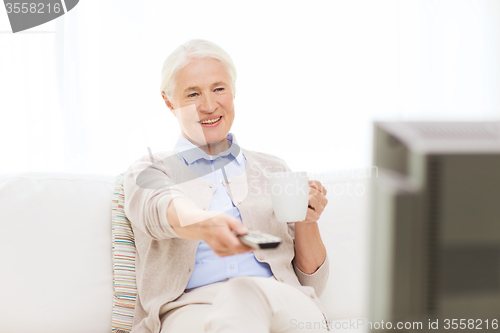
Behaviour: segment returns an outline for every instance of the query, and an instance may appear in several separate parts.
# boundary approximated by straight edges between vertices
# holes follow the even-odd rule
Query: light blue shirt
[[[209,211],[222,211],[242,221],[239,210],[234,205],[223,182],[224,176],[221,169],[216,166],[227,163],[224,168],[227,177],[235,177],[244,173],[247,165],[246,158],[240,149],[233,149],[232,142],[238,145],[235,136],[229,132],[227,138],[231,148],[217,155],[208,155],[184,137],[180,135],[174,148],[190,169],[201,178],[216,185],[217,187],[209,207]],[[269,277],[273,276],[270,266],[266,263],[258,262],[253,252],[249,252],[232,256],[220,257],[214,253],[207,243],[201,240],[196,253],[194,269],[186,288],[190,289],[221,281],[238,276],[252,276]]]

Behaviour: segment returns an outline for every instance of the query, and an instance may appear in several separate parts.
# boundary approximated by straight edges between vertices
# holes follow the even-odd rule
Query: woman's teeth
[[[210,120],[202,121],[200,122],[203,124],[211,124],[215,123],[220,120],[221,117],[218,117],[218,118]]]

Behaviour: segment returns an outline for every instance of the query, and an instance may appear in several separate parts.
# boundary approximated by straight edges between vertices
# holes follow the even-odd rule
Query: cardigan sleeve
[[[153,163],[147,155],[133,163],[125,173],[124,180],[124,210],[127,217],[131,222],[134,227],[139,229],[150,237],[156,240],[174,238],[180,238],[168,222],[167,217],[167,209],[171,200],[176,197],[186,197],[184,191],[174,183],[172,177],[168,175],[163,160]]]
[[[329,274],[329,261],[328,254],[326,254],[325,260],[319,268],[315,272],[311,274],[307,274],[301,271],[295,264],[295,260],[292,261],[295,272],[301,284],[306,286],[310,286],[314,288],[315,292],[318,297],[322,294],[326,286],[328,280]]]

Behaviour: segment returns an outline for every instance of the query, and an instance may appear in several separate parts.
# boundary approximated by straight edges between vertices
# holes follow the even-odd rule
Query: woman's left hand
[[[307,213],[305,220],[301,222],[316,222],[318,221],[328,202],[326,197],[327,191],[323,185],[319,181],[315,180],[309,180],[309,197]]]

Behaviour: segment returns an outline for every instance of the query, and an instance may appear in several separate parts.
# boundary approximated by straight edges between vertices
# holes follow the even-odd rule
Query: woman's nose
[[[200,106],[200,111],[205,112],[212,112],[216,109],[217,105],[215,96],[208,95],[204,95],[203,100],[202,98],[202,103]]]

